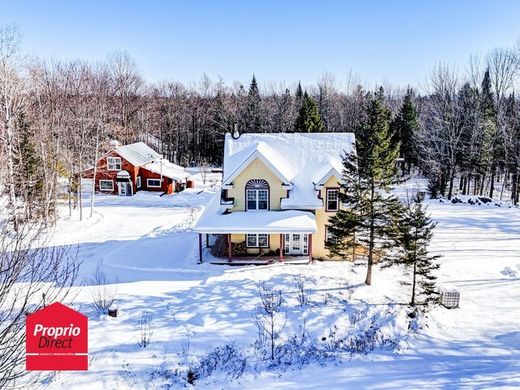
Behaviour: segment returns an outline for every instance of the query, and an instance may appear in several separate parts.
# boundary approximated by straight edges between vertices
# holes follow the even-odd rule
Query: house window
[[[160,179],[147,179],[147,187],[152,188],[159,188],[161,187],[161,183]]]
[[[336,237],[331,231],[329,227],[330,226],[325,226],[325,240],[327,243],[334,244],[337,242],[337,238]]]
[[[122,169],[122,162],[120,157],[107,157],[107,162],[108,170],[116,170],[118,171]]]
[[[265,248],[269,247],[269,243],[268,236],[267,234],[247,234],[246,241],[246,246],[249,247],[256,247]]]
[[[100,191],[113,191],[114,189],[114,185],[113,180],[99,180],[99,187]]]
[[[138,189],[141,188],[141,176],[137,176],[136,182],[136,186]]]
[[[339,207],[339,189],[327,189],[326,192],[326,211],[338,211]]]
[[[269,207],[269,186],[266,180],[260,180],[254,179],[249,181],[246,185],[246,210],[262,210],[266,211]]]

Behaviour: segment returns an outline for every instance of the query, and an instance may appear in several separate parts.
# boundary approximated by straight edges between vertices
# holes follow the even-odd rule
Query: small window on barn
[[[138,189],[141,188],[141,176],[137,176],[136,185],[136,186]]]
[[[116,170],[118,171],[122,169],[122,162],[120,157],[107,157],[107,164],[108,170]]]
[[[114,189],[114,185],[113,180],[99,180],[99,187],[100,191],[113,191]]]
[[[339,189],[335,188],[336,189],[327,189],[326,192],[326,211],[338,211],[339,207]]]
[[[147,179],[147,187],[152,188],[159,188],[161,187],[161,183],[160,179]]]

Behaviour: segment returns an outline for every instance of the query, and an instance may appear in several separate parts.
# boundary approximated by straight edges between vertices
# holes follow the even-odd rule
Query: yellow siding
[[[264,179],[269,183],[270,191],[270,210],[280,210],[280,199],[287,197],[287,191],[282,188],[282,182],[261,160],[257,158],[250,163],[233,181],[233,188],[228,191],[228,197],[234,197],[234,207],[230,210],[233,212],[243,212],[245,209],[245,188],[248,181],[252,179]],[[318,232],[312,235],[312,252],[314,259],[330,259],[328,250],[325,247],[325,227],[328,223],[328,218],[336,213],[332,212],[326,212],[325,207],[326,187],[340,187],[339,179],[333,176],[325,183],[324,187],[321,191],[321,196],[324,200],[324,207],[315,211]],[[273,252],[279,249],[280,239],[278,234],[271,234],[269,251]],[[246,238],[245,234],[234,234],[230,236],[233,243],[240,243],[245,242]],[[259,252],[257,248],[247,250],[249,254],[255,255]],[[267,251],[267,247],[262,250]]]
[[[325,183],[324,187],[321,191],[321,196],[323,200],[324,204],[323,208],[316,210],[316,219],[318,231],[313,236],[313,257],[317,259],[331,259],[328,251],[325,247],[325,226],[329,223],[328,221],[331,216],[335,215],[335,212],[326,212],[326,204],[325,206],[326,198],[326,188],[331,187],[340,187],[339,179],[333,176]]]
[[[248,181],[252,179],[264,179],[269,183],[270,191],[270,210],[280,210],[280,200],[287,196],[287,191],[282,188],[282,182],[260,159],[256,158],[233,180],[233,188],[228,191],[228,197],[234,197],[234,206],[230,211],[245,211],[245,188]]]

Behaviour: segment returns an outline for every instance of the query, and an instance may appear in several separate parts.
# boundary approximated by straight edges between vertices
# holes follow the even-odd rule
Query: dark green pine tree
[[[312,98],[305,91],[303,98],[301,106],[299,110],[298,116],[295,122],[295,132],[320,132],[324,131],[324,124],[321,117],[316,104]]]
[[[245,127],[242,131],[249,132],[260,132],[262,129],[262,115],[261,98],[255,75],[253,75],[251,83],[249,89],[246,101],[246,111],[244,117],[245,123]]]
[[[299,110],[302,104],[303,100],[303,92],[300,81],[298,84],[295,94],[295,99],[296,109]]]
[[[479,172],[480,180],[480,194],[483,195],[484,185],[486,177],[493,168],[493,158],[495,153],[496,123],[496,113],[489,69],[487,69],[484,74],[481,90],[480,106],[481,116],[481,139],[479,151],[480,159],[480,168]]]
[[[402,214],[397,225],[395,239],[396,243],[397,253],[393,263],[405,266],[410,273],[411,281],[402,282],[402,284],[411,286],[411,294],[410,305],[414,306],[417,304],[426,304],[438,301],[439,295],[435,285],[436,276],[432,272],[440,267],[436,260],[441,257],[437,255],[433,256],[428,253],[428,247],[433,236],[433,231],[436,225],[427,215],[420,197],[417,194],[403,209]]]
[[[394,144],[400,144],[400,157],[404,159],[405,167],[407,172],[410,173],[411,167],[418,164],[416,143],[417,141],[417,132],[419,128],[418,118],[416,109],[412,99],[412,90],[408,89],[401,107],[398,113],[391,124],[391,130],[393,134],[393,140]]]
[[[396,173],[396,162],[399,152],[399,145],[395,145],[391,141],[390,123],[391,113],[384,104],[383,90],[381,88],[371,100],[367,109],[367,117],[356,139],[356,151],[345,155],[343,163],[344,168],[340,194],[340,199],[345,206],[329,219],[329,231],[335,239],[326,244],[333,257],[354,258],[359,252],[367,255],[367,267],[366,284],[370,286],[372,279],[372,267],[375,259],[384,259],[392,242],[392,233],[395,228],[395,222],[400,210],[400,205],[397,199],[389,194],[392,181]]]
[[[39,194],[42,186],[42,182],[39,173],[39,169],[42,163],[36,151],[32,138],[32,131],[29,124],[26,119],[25,115],[21,114],[17,123],[20,138],[18,152],[14,160],[18,177],[17,182],[21,184],[17,189],[17,196],[24,196],[30,205],[36,201],[37,194]]]

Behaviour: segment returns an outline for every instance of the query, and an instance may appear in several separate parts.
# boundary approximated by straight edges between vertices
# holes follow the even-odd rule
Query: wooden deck
[[[267,265],[279,263],[286,264],[309,264],[309,256],[284,256],[283,262],[280,261],[279,257],[265,257],[259,258],[252,256],[250,257],[233,257],[230,262],[227,258],[217,259],[213,259],[208,263],[219,265],[237,266],[254,265]]]

